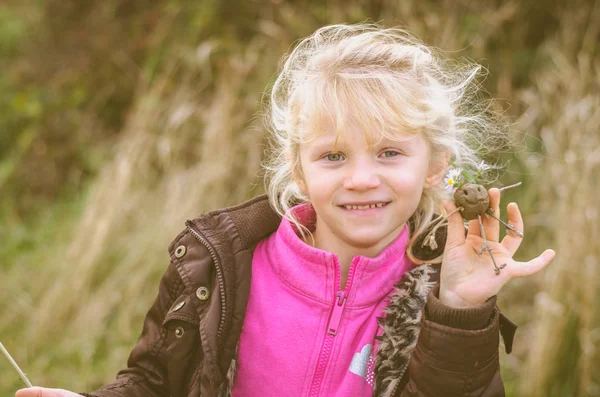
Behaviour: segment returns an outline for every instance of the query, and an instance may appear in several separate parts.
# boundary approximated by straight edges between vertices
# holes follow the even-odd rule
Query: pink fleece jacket
[[[408,229],[406,225],[400,235],[375,258],[359,256],[353,258],[345,290],[340,290],[340,266],[336,255],[310,246],[302,241],[289,221],[283,219],[277,231],[257,245],[253,258],[250,294],[240,339],[236,377],[232,393],[233,397],[259,396],[263,397],[276,396],[372,396],[374,380],[373,368],[377,345],[374,337],[381,334],[376,318],[381,315],[395,284],[412,265],[404,253],[408,238]],[[311,204],[302,204],[291,209],[306,226],[314,225],[315,214]]]

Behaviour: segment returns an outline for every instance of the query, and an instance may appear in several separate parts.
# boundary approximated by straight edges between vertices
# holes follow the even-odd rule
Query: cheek
[[[404,192],[410,192],[419,193],[423,185],[424,181],[424,177],[420,173],[414,172],[407,172],[400,175],[397,175],[394,179],[394,186],[396,190]]]
[[[327,195],[331,189],[334,183],[331,179],[326,177],[323,173],[319,174],[315,174],[307,175],[306,182],[307,191],[311,197],[319,197]]]
[[[309,167],[303,167],[303,185],[306,193],[312,198],[323,196],[328,189],[333,185],[333,181],[330,176],[326,173],[316,169],[313,167],[307,166]]]

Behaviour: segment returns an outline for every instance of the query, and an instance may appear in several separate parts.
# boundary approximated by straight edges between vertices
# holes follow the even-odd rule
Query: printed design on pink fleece
[[[372,344],[367,344],[363,346],[360,352],[354,354],[353,358],[350,365],[349,370],[353,373],[364,378],[371,387],[375,386],[374,385],[374,358],[372,354]]]

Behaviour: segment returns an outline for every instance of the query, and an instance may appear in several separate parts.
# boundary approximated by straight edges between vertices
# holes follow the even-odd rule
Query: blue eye
[[[343,156],[339,153],[331,153],[324,157],[330,161],[339,161],[343,159]]]

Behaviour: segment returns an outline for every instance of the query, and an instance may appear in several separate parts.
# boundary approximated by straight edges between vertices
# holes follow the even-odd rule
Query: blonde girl
[[[498,222],[491,217],[482,224],[497,262],[506,265],[497,276],[489,256],[478,253],[482,243],[480,225],[471,220],[466,234],[460,211],[450,215],[448,226],[434,234],[435,244],[423,244],[432,219],[455,210],[442,183],[450,162],[462,167],[475,167],[502,130],[488,120],[471,91],[479,67],[460,67],[442,58],[402,30],[369,25],[335,25],[322,28],[300,42],[282,64],[281,71],[272,88],[269,116],[273,145],[266,163],[268,194],[236,206],[207,213],[187,222],[186,227],[169,245],[170,263],[160,283],[157,299],[148,312],[139,341],[115,381],[85,396],[129,396],[504,396],[498,361],[500,325],[509,352],[515,327],[496,309],[496,295],[510,279],[535,274],[554,258],[552,249],[526,263],[512,260],[522,240],[513,231],[500,240]],[[16,397],[65,397],[78,395],[65,390],[34,387],[17,391]],[[507,206],[508,221],[523,232],[523,221],[516,203]],[[500,216],[500,191],[489,189],[490,207]]]

